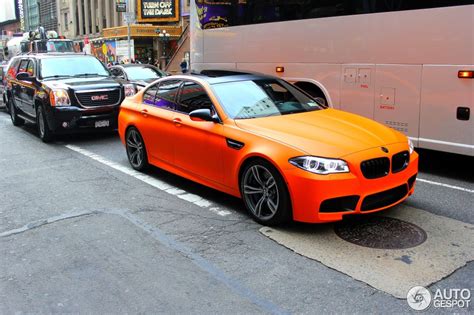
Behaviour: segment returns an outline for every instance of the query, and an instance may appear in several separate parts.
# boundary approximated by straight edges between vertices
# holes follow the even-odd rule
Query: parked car
[[[169,75],[165,72],[160,70],[156,67],[152,65],[146,64],[124,64],[122,65],[116,65],[110,67],[111,74],[115,77],[118,82],[125,84],[129,83],[134,85],[136,91],[141,89],[150,83],[160,78]]]
[[[5,94],[6,80],[6,75],[8,64],[0,64],[0,108],[6,108],[6,98]]]
[[[76,132],[86,130],[109,129],[116,129],[119,109],[121,103],[125,96],[134,94],[134,87],[130,85],[123,85],[114,80],[105,66],[94,56],[74,53],[64,53],[58,54],[49,53],[45,54],[31,54],[14,57],[7,71],[7,83],[6,96],[12,122],[16,126],[22,125],[26,121],[37,124],[39,137],[45,142],[51,141],[56,134]]]
[[[150,164],[242,199],[251,216],[259,223],[272,225],[291,220],[315,223],[337,221],[347,215],[372,213],[391,207],[401,202],[413,193],[418,169],[418,156],[408,138],[399,132],[364,117],[319,105],[311,96],[284,80],[272,76],[250,74],[218,75],[178,75],[160,79],[122,103],[119,119],[119,133],[131,165],[135,170],[143,170]]]

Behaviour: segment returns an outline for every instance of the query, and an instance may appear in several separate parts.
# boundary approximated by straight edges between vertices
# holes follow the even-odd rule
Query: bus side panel
[[[254,71],[264,73],[271,75],[278,76],[293,83],[302,81],[311,83],[320,88],[325,95],[330,106],[339,109],[340,107],[340,82],[341,64],[313,64],[291,63],[283,63],[237,63],[237,69],[241,70]],[[276,66],[280,66],[284,67],[284,73],[276,73]]]
[[[341,87],[341,104],[340,108],[345,111],[354,113],[373,119],[374,117],[374,107],[375,65],[371,64],[342,64]]]
[[[376,65],[375,90],[375,100],[374,119],[379,122],[385,125],[401,132],[410,137],[414,140],[416,146],[419,134],[420,105],[422,65]]]
[[[473,141],[474,125],[474,117],[472,112],[474,109],[474,79],[462,79],[458,78],[458,70],[474,70],[474,65],[460,65],[456,66],[448,65],[423,65],[422,83],[420,129],[420,147],[469,155],[474,155],[474,145]],[[469,108],[470,114],[468,120],[461,120],[468,118],[463,115],[459,118],[457,112],[459,107],[464,108]]]
[[[190,53],[191,54],[190,59],[191,62],[190,69],[194,69],[194,63],[199,63],[203,62],[204,57],[203,56],[205,53],[203,41],[204,37],[204,33],[202,29],[197,25],[199,25],[199,21],[196,4],[194,0],[191,0],[190,3]]]

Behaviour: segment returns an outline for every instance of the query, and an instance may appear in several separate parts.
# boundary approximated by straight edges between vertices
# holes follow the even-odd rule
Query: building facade
[[[104,28],[116,27],[122,25],[123,14],[115,11],[115,0],[57,0],[58,22],[58,30],[60,34],[70,38],[78,39],[87,37],[91,38],[100,37],[101,33]]]
[[[36,30],[39,26],[43,26],[47,30],[53,30],[58,31],[58,19],[57,0],[23,0],[23,5],[25,25],[25,31],[29,31]]]

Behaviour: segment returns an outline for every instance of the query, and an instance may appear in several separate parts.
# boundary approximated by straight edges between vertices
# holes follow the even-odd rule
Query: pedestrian
[[[184,58],[183,58],[181,63],[180,64],[181,70],[183,74],[186,73],[187,73],[188,69],[188,64],[186,59]]]

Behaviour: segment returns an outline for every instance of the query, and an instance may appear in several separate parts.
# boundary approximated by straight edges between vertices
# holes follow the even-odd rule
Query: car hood
[[[380,146],[407,141],[405,136],[398,132],[374,121],[354,114],[332,109],[326,109],[310,112],[260,118],[235,120],[236,125],[240,128],[289,145],[308,154],[325,157],[340,157],[357,152]]]
[[[77,91],[84,90],[96,89],[107,88],[119,87],[121,85],[111,77],[86,77],[84,78],[71,78],[59,79],[43,81],[42,84],[47,86],[51,88],[61,88],[66,89],[70,88]]]

